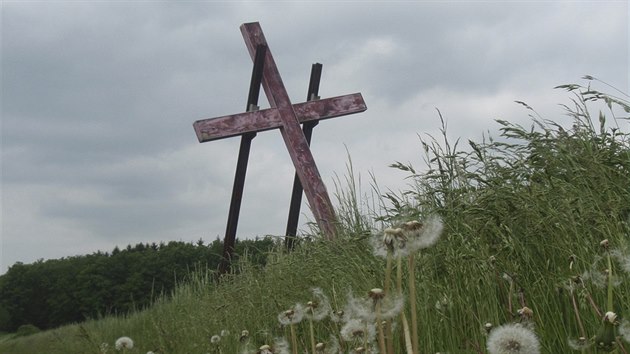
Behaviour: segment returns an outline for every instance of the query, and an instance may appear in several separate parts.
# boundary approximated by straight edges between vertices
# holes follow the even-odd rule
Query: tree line
[[[218,239],[206,245],[201,239],[195,243],[176,241],[165,243],[138,244],[121,249],[117,247],[111,252],[97,252],[92,254],[44,261],[40,260],[32,264],[14,263],[0,279],[0,331],[12,332],[22,325],[33,325],[41,329],[46,329],[111,314],[126,313],[147,307],[159,296],[169,296],[178,284],[188,280],[193,270],[216,270],[221,260],[222,242]],[[275,241],[269,237],[252,240],[239,240],[235,246],[235,260],[245,254],[252,264],[264,266],[268,252],[275,246]]]

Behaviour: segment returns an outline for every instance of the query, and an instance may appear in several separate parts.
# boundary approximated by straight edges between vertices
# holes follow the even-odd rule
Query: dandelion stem
[[[365,325],[363,339],[363,344],[362,342],[363,347],[363,349],[364,347],[369,354],[368,340],[368,336],[366,335],[368,332],[368,327],[367,322]]]
[[[386,260],[385,279],[384,290],[385,296],[390,296],[391,281],[392,265],[392,254],[391,250],[388,250]],[[394,354],[394,342],[392,325],[390,318],[386,322],[386,329],[387,337],[386,335],[387,341],[387,354]]]
[[[619,337],[616,338],[617,345],[620,351],[624,354],[628,354],[628,353],[625,348],[622,341],[621,341]]]
[[[414,354],[418,354],[419,352],[418,330],[416,300],[415,273],[415,254],[410,254],[408,261],[409,275],[408,273],[409,291],[409,299],[411,315],[411,326],[412,346]]]
[[[384,288],[384,292],[386,296],[389,294],[390,290],[391,279],[392,263],[392,252],[388,250],[387,255],[386,262],[385,277]]]
[[[599,308],[599,307],[595,302],[590,293],[583,282],[581,281],[580,280],[580,284],[589,303],[595,312],[597,316],[597,318],[602,318],[603,314]]]
[[[610,252],[607,251],[607,255],[608,277],[608,281],[607,302],[607,311],[614,311],[613,306],[613,274],[612,263],[611,259]]]
[[[580,316],[578,306],[577,304],[575,295],[573,291],[571,291],[571,298],[574,311],[580,332],[580,336],[584,338],[586,338],[586,333]]]
[[[316,344],[315,341],[314,332],[313,319],[311,318],[309,318],[310,336],[312,350],[312,354],[316,352],[315,348]]]
[[[509,281],[509,285],[508,304],[508,312],[513,315],[512,293],[513,295],[514,285],[512,279],[510,279]]]
[[[291,323],[290,326],[291,337],[292,343],[292,350],[293,354],[298,354],[297,345],[297,340],[295,332],[295,328],[293,323]]]
[[[401,321],[403,325],[403,328],[405,343],[407,354],[413,354],[413,350],[411,342],[409,326],[405,313],[404,308],[401,312]],[[399,255],[397,258],[397,287],[398,295],[402,297],[402,257]]]
[[[379,337],[378,341],[379,347],[380,352],[385,354],[386,353],[385,337],[381,319],[381,301],[379,300],[378,299],[375,305],[376,319],[376,321]]]
[[[401,318],[403,326],[404,336],[405,342],[405,346],[407,354],[413,354],[413,350],[411,340],[409,333],[409,325],[404,311],[402,312],[401,313]]]

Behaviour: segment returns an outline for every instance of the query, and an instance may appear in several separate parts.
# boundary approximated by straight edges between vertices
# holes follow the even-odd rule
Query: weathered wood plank
[[[278,110],[282,124],[280,131],[293,163],[295,167],[316,220],[322,231],[330,240],[336,236],[336,217],[333,206],[319,172],[290,100],[271,52],[267,49],[263,77],[263,86],[270,105]],[[252,59],[255,54],[255,48],[259,45],[265,45],[269,48],[259,23],[249,23],[241,25],[241,30]]]
[[[214,118],[199,120],[193,124],[199,142],[207,142],[240,135],[252,132],[258,132],[280,128],[283,123],[276,108],[271,108],[252,112],[248,112]],[[305,102],[293,105],[293,109],[299,122],[303,123],[316,120],[322,120],[362,112],[368,109],[360,93],[353,94]]]

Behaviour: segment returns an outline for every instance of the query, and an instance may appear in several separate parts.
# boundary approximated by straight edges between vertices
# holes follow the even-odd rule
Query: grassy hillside
[[[126,335],[134,340],[134,348],[120,350],[129,353],[312,353],[315,342],[327,344],[314,350],[319,353],[437,353],[488,353],[528,353],[556,353],[608,351],[623,353],[630,351],[630,204],[630,139],[627,121],[615,116],[630,111],[627,101],[571,84],[568,110],[574,124],[567,128],[541,118],[525,104],[532,117],[532,127],[523,128],[500,120],[501,135],[460,149],[447,141],[422,141],[428,167],[427,172],[416,172],[414,166],[398,163],[393,166],[408,172],[412,184],[406,192],[385,194],[380,201],[383,209],[375,210],[359,200],[350,176],[348,186],[339,189],[340,237],[332,243],[315,238],[304,242],[292,253],[272,252],[263,271],[241,261],[239,274],[227,277],[217,286],[209,274],[197,274],[194,281],[177,289],[172,299],[160,301],[148,310],[127,316],[101,319],[0,342],[0,353],[113,353],[116,339]],[[434,246],[426,243],[427,231],[437,215],[445,228]],[[420,234],[411,231],[414,219],[424,223]],[[518,332],[516,338],[501,339],[511,329]],[[501,327],[512,322],[520,326]]]

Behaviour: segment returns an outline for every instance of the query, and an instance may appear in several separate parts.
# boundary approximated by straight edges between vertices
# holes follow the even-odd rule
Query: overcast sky
[[[513,100],[526,101],[546,118],[567,122],[558,103],[568,103],[568,95],[552,88],[564,83],[582,83],[581,76],[590,74],[628,92],[628,1],[517,2],[489,1],[440,2],[382,1],[271,2],[207,1],[172,2],[154,1],[2,1],[2,46],[2,230],[0,274],[13,264],[104,251],[140,242],[213,240],[224,233],[239,142],[238,137],[199,144],[191,126],[195,120],[243,112],[246,103],[252,64],[239,29],[242,22],[260,22],[291,99],[295,103],[305,100],[311,63],[324,63],[319,95],[325,98],[361,91],[368,106],[367,112],[323,121],[314,130],[312,151],[329,193],[334,191],[335,174],[345,177],[348,151],[356,172],[364,181],[364,192],[369,192],[369,174],[374,173],[382,190],[405,188],[405,174],[386,166],[396,161],[409,162],[420,169],[424,166],[419,136],[439,134],[440,122],[435,107],[447,118],[449,137],[479,140],[484,132],[496,132],[498,118],[529,125],[526,111]],[[284,234],[294,170],[278,130],[261,133],[253,141],[238,232],[239,238]],[[260,104],[268,107],[263,93]]]

